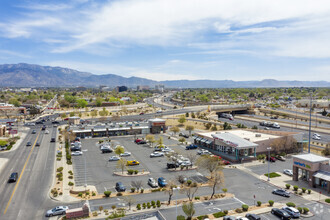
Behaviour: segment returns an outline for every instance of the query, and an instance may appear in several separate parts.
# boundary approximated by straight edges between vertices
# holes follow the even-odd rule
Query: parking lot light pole
[[[268,180],[266,181],[270,181],[269,175],[270,177],[269,171],[270,173],[270,153],[271,147],[269,147],[267,148],[268,152]]]
[[[178,204],[177,197],[177,193],[175,193],[176,207],[176,219],[178,215]],[[173,188],[173,190],[178,190],[181,188],[179,187],[175,187],[177,188]]]

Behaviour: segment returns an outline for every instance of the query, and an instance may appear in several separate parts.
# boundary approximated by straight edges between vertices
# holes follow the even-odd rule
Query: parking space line
[[[268,220],[271,220],[269,218],[264,215],[261,215],[262,217]]]
[[[247,204],[243,202],[235,197],[233,198],[242,204]]]

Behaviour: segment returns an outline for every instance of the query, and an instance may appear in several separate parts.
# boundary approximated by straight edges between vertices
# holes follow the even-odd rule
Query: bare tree
[[[214,172],[219,170],[223,168],[219,162],[218,158],[209,156],[210,155],[204,155],[197,160],[197,164],[200,169],[205,170],[209,172],[211,176],[211,178],[213,178],[213,174]]]
[[[187,220],[191,220],[192,218],[195,213],[194,205],[193,202],[188,202],[190,203],[185,203],[182,205],[182,209],[183,211],[187,216]]]
[[[172,197],[174,193],[174,188],[175,190],[176,186],[173,180],[170,180],[165,188],[165,193],[168,194],[169,198],[168,199],[168,205],[170,204]]]
[[[124,196],[123,199],[128,205],[129,206],[129,210],[131,210],[131,206],[137,201],[131,196]]]
[[[142,187],[143,183],[142,185],[142,180],[137,180],[135,181],[131,181],[131,185],[137,189],[137,192],[139,192],[139,191]]]
[[[176,133],[180,131],[180,129],[176,126],[174,126],[170,128],[170,132],[171,130],[176,136]]]
[[[189,136],[190,136],[192,131],[194,130],[194,126],[190,125],[187,125],[185,129],[188,131],[189,131]]]
[[[191,168],[197,159],[197,155],[194,153],[190,152],[186,154],[186,157],[190,160],[191,164]]]
[[[186,185],[186,186],[180,189],[180,193],[184,194],[188,197],[189,201],[193,201],[191,200],[193,199],[196,192],[198,191],[199,187],[197,183],[195,182],[193,183],[189,184],[191,185]]]
[[[118,146],[115,150],[114,152],[118,155],[119,155],[125,152],[124,147],[120,146]]]
[[[209,180],[210,185],[212,189],[212,193],[210,199],[212,199],[215,193],[216,188],[217,189],[220,189],[224,184],[224,175],[222,171],[223,170],[219,170],[213,173],[213,177]]]
[[[127,162],[124,158],[120,158],[122,159],[118,160],[117,165],[116,167],[121,169],[122,173],[122,175],[126,167],[127,163]]]
[[[145,137],[147,141],[151,144],[151,147],[153,147],[153,144],[156,142],[155,137],[155,136],[151,134],[147,134],[149,135],[145,135],[147,136]]]

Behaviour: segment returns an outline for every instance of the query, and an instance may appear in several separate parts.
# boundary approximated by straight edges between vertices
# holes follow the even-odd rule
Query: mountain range
[[[222,80],[183,80],[159,81],[136,77],[130,77],[128,78],[113,74],[98,75],[86,72],[82,72],[68,68],[44,66],[32,64],[21,63],[17,64],[6,64],[0,65],[0,86],[3,87],[74,87],[78,86],[91,87],[96,87],[103,85],[110,87],[114,87],[124,85],[133,88],[139,85],[144,85],[152,87],[158,84],[162,84],[166,87],[175,88],[242,88],[265,87],[330,87],[330,82],[324,81],[280,81],[272,79],[266,79],[259,81],[244,81]]]

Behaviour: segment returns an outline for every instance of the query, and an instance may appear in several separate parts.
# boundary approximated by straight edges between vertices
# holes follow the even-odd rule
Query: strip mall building
[[[329,163],[330,159],[329,158],[312,154],[304,154],[298,155],[293,156],[293,180],[296,181],[300,180],[308,183],[312,187],[317,188],[321,188],[326,189],[329,194],[330,192],[330,167]]]

